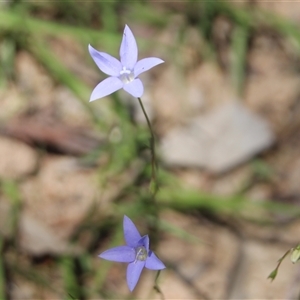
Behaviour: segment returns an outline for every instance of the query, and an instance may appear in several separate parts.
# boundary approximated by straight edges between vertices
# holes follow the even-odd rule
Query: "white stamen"
[[[139,247],[135,248],[136,253],[136,257],[134,263],[136,263],[138,261],[145,261],[147,258],[148,254],[146,248],[143,246],[137,246]]]
[[[134,80],[134,75],[133,71],[132,71],[128,69],[125,68],[127,67],[122,67],[124,68],[120,71],[120,75],[119,77],[121,81],[125,84],[126,84]]]

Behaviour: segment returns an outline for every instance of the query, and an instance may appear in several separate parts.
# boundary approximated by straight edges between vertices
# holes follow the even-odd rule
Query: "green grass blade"
[[[234,30],[232,40],[232,51],[231,76],[233,84],[238,94],[241,95],[243,90],[244,82],[245,78],[246,62],[248,43],[248,35],[249,35],[247,27],[237,26]]]
[[[63,279],[65,291],[65,299],[76,299],[80,298],[80,294],[81,294],[80,290],[80,286],[78,284],[75,271],[75,265],[74,258],[70,257],[64,257],[60,259],[60,264],[62,271]]]
[[[5,287],[6,283],[5,277],[4,264],[4,258],[3,251],[4,243],[4,239],[1,235],[0,238],[0,299],[6,299],[6,291]]]

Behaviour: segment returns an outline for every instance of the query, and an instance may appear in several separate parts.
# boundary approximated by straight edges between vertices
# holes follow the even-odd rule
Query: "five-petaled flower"
[[[144,267],[151,270],[160,270],[165,268],[165,266],[149,248],[149,239],[148,234],[142,237],[139,233],[136,227],[132,221],[126,216],[124,216],[123,225],[124,232],[124,236],[127,246],[119,246],[105,251],[99,255],[99,257],[107,260],[119,262],[129,263],[127,269],[127,283],[130,291],[133,291],[138,281],[142,271]]]
[[[106,53],[97,51],[89,44],[89,52],[94,61],[102,72],[110,76],[98,84],[91,94],[90,101],[93,101],[106,96],[122,88],[134,97],[141,97],[144,91],[143,85],[141,81],[138,77],[139,75],[155,66],[164,62],[163,60],[154,57],[144,58],[137,62],[138,54],[138,50],[135,38],[129,27],[126,25],[124,30],[123,37],[120,48],[120,61]]]

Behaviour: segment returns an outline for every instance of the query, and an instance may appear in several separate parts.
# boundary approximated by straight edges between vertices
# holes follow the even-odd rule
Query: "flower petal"
[[[166,267],[151,250],[149,251],[149,255],[146,261],[145,267],[151,270],[160,270],[166,268]]]
[[[90,102],[104,97],[122,88],[123,87],[123,83],[122,82],[119,78],[115,77],[108,77],[98,84],[93,91],[90,97]]]
[[[137,78],[130,82],[126,84],[124,84],[123,89],[134,97],[141,97],[143,95],[144,89],[143,85],[140,79]]]
[[[122,66],[119,60],[108,54],[103,52],[100,52],[95,49],[90,45],[89,46],[89,50],[90,54],[94,61],[97,65],[100,70],[104,73],[111,76],[119,76],[122,68]]]
[[[133,248],[126,246],[119,246],[105,251],[99,255],[99,257],[107,260],[119,262],[124,262],[128,263],[129,262],[133,262],[135,259],[135,251]]]
[[[124,34],[123,32],[123,37],[120,48],[120,55],[122,66],[126,67],[128,69],[133,69],[137,61],[138,54],[138,50],[135,38],[132,32],[129,27],[125,24]]]
[[[145,58],[138,61],[134,67],[134,73],[135,77],[139,76],[142,73],[154,67],[159,64],[164,63],[164,61],[158,58],[152,57],[148,58]]]
[[[144,236],[138,241],[137,246],[142,246],[146,248],[147,252],[149,251],[149,237],[150,236],[146,235]]]
[[[127,245],[131,247],[136,247],[138,243],[141,238],[141,236],[133,222],[132,222],[130,218],[125,215],[124,216],[123,222],[124,238],[125,240]]]
[[[145,265],[145,261],[137,261],[129,264],[127,268],[127,283],[130,291],[133,291],[138,281],[142,271]]]

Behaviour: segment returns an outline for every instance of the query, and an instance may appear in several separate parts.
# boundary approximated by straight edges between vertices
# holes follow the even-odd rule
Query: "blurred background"
[[[153,288],[156,273],[145,269],[133,294],[129,293],[125,279],[126,265],[101,260],[96,255],[111,247],[124,244],[122,222],[124,213],[131,218],[141,233],[150,235],[152,249],[168,267],[161,272],[158,283],[166,299],[299,299],[300,268],[288,258],[282,263],[276,280],[271,284],[267,277],[276,266],[277,261],[285,252],[299,243],[300,211],[300,2],[292,1],[68,1],[15,1],[0,1],[0,290],[0,299],[163,299]],[[149,148],[149,131],[137,101],[122,90],[101,100],[88,103],[92,89],[107,76],[99,71],[88,53],[88,44],[119,59],[119,48],[125,23],[133,30],[139,49],[139,59],[152,56],[162,58],[166,62],[139,76],[146,87],[142,99],[155,130],[159,160],[159,190],[154,203],[148,188],[151,175],[151,160]]]

